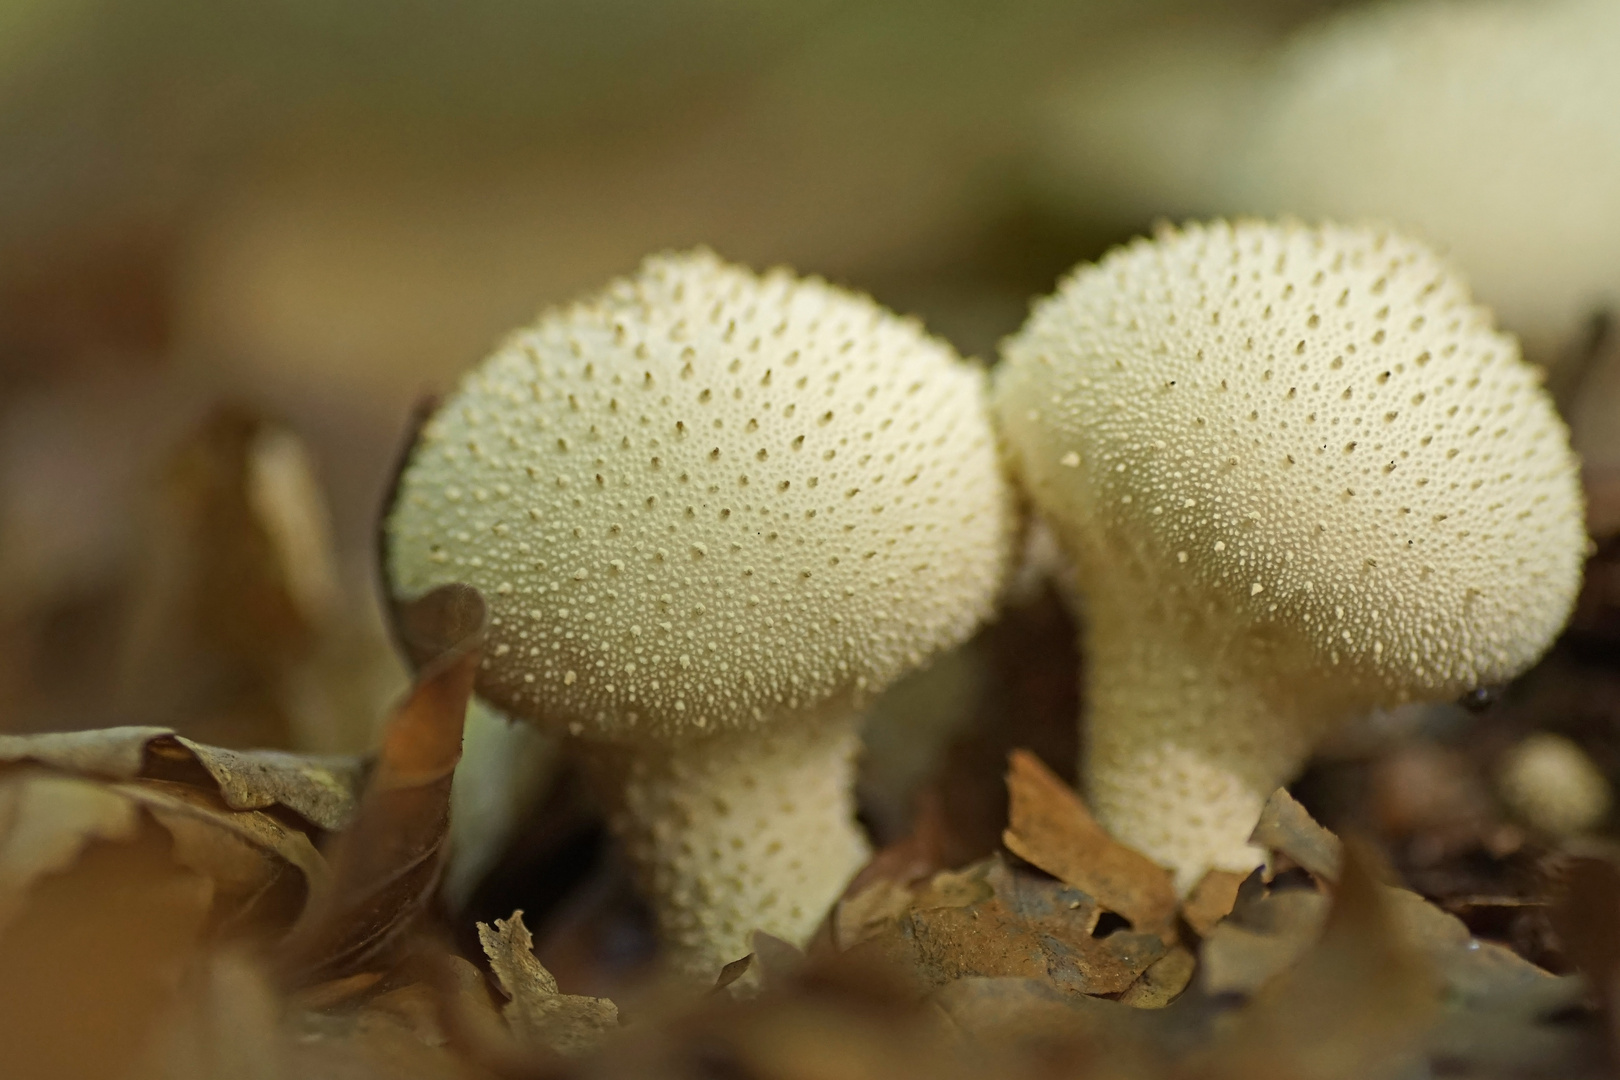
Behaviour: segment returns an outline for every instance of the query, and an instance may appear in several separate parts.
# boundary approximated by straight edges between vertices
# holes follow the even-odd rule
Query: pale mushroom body
[[[393,589],[406,597],[454,580],[475,585],[489,599],[492,630],[478,692],[508,712],[587,739],[600,774],[618,787],[616,817],[677,965],[704,972],[743,955],[754,928],[802,943],[867,853],[851,813],[850,774],[858,743],[853,720],[864,701],[937,650],[962,641],[988,612],[1007,565],[1013,513],[983,401],[982,375],[942,344],[863,297],[779,271],[759,277],[703,253],[649,258],[637,275],[518,332],[467,377],[426,428],[402,479],[388,531]]]
[[[1585,332],[1588,320],[1620,300],[1620,76],[1620,6],[1609,0],[1423,0],[1354,6],[1298,34],[1276,58],[1270,77],[1257,89],[1255,116],[1216,189],[1225,189],[1221,208],[1251,213],[1292,213],[1354,219],[1370,215],[1410,228],[1445,246],[1478,293],[1539,363],[1554,363]]]
[[[1185,888],[1211,867],[1245,871],[1259,860],[1246,839],[1269,792],[1292,777],[1329,727],[1373,705],[1449,697],[1510,678],[1539,657],[1565,621],[1578,585],[1586,543],[1575,462],[1561,421],[1511,338],[1496,332],[1450,269],[1423,247],[1383,229],[1248,222],[1191,227],[1132,244],[1077,270],[1006,345],[997,403],[1018,472],[1074,562],[1085,611],[1088,713],[1084,773],[1097,814],[1121,838],[1174,869]]]

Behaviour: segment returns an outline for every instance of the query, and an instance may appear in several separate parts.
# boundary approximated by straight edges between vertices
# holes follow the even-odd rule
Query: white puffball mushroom
[[[1498,769],[1498,790],[1511,810],[1530,825],[1554,836],[1571,836],[1591,831],[1602,823],[1612,808],[1612,794],[1608,781],[1585,751],[1570,739],[1545,731],[1528,736],[1507,754]]]
[[[1453,696],[1515,676],[1546,649],[1572,609],[1586,548],[1577,466],[1554,408],[1510,337],[1497,332],[1452,271],[1425,248],[1387,229],[1250,222],[1193,225],[1131,244],[1076,270],[1005,345],[996,403],[1018,473],[1073,561],[1084,604],[1088,702],[1084,772],[1096,814],[1115,835],[1171,868],[1184,889],[1211,867],[1247,871],[1261,858],[1246,841],[1267,795],[1297,772],[1317,741],[1338,722],[1374,706]]]
[[[990,610],[1009,563],[1015,513],[989,421],[981,370],[868,298],[778,270],[759,277],[702,252],[650,257],[636,274],[517,333],[469,374],[425,428],[401,481],[387,531],[392,589],[406,598],[453,581],[474,585],[488,599],[491,629],[477,691],[507,713],[579,735],[613,804],[613,820],[655,910],[671,961],[706,978],[748,952],[753,929],[803,944],[867,854],[850,796],[859,712],[866,700],[937,651],[963,641]]]
[[[1257,87],[1258,106],[1247,136],[1233,145],[1229,175],[1215,183],[1221,209],[1263,214],[1286,212],[1314,217],[1387,219],[1443,245],[1503,324],[1520,336],[1536,361],[1553,362],[1582,334],[1593,314],[1620,306],[1620,88],[1620,5],[1611,0],[1424,0],[1356,6],[1302,32],[1278,53],[1272,74]]]

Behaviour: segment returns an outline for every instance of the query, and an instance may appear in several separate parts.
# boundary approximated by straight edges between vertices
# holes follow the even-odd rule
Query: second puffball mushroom
[[[1375,705],[1450,697],[1515,676],[1545,650],[1571,610],[1586,548],[1577,470],[1564,427],[1512,338],[1497,332],[1454,274],[1427,249],[1387,230],[1247,222],[1190,227],[1126,246],[1073,273],[1006,346],[996,403],[1021,476],[1072,560],[1085,605],[1088,713],[1084,773],[1093,808],[1114,834],[1172,869],[1185,890],[1210,867],[1246,871],[1260,860],[1246,840],[1270,791],[1292,778],[1331,726]]]
[[[491,606],[491,635],[477,691],[512,716],[554,726],[584,740],[674,964],[703,977],[747,953],[755,928],[803,944],[868,852],[853,816],[852,781],[862,703],[935,652],[964,640],[990,609],[1008,563],[1014,515],[984,403],[982,375],[945,346],[866,298],[779,271],[759,277],[702,253],[650,258],[637,274],[516,334],[468,376],[427,426],[402,478],[387,531],[392,588],[405,598],[453,581],[477,586]]]

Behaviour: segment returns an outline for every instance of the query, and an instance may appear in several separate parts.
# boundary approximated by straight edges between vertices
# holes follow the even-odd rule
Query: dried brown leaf
[[[1264,806],[1258,823],[1250,838],[1250,842],[1287,859],[1324,881],[1337,881],[1342,854],[1342,844],[1338,838],[1315,821],[1298,801],[1284,789],[1278,788],[1268,799]]]
[[[1046,1042],[1071,1043],[1105,1038],[1130,1022],[1130,1009],[1110,1000],[1061,991],[1045,979],[1025,977],[964,977],[948,983],[929,997],[960,1030],[980,1043],[1004,1047]]]
[[[204,875],[214,883],[216,917],[238,927],[252,920],[260,931],[285,930],[307,904],[319,902],[329,888],[329,868],[306,834],[265,813],[232,811],[213,793],[179,784],[145,780],[109,785],[107,789],[145,811],[170,834],[173,859],[181,865]],[[289,881],[287,870],[298,870],[299,878]]]
[[[532,939],[522,919],[522,911],[515,911],[510,919],[478,924],[479,937],[500,986],[510,1000],[502,1014],[522,1042],[573,1058],[597,1050],[618,1029],[618,1011],[614,1003],[606,999],[560,993],[556,980],[534,956]]]
[[[723,966],[717,976],[715,984],[711,989],[710,993],[720,993],[747,977],[756,965],[756,957],[752,952],[743,957],[730,962]]]
[[[485,621],[485,606],[475,589],[454,585],[437,589],[399,610],[403,635],[424,662],[411,692],[388,720],[379,756],[358,810],[348,828],[337,837],[331,857],[333,887],[324,902],[310,906],[283,949],[283,972],[295,985],[323,981],[362,970],[394,943],[429,903],[442,868],[448,831],[451,779],[460,754],[463,724],[479,661]]]
[[[210,880],[174,864],[167,856],[168,841],[159,829],[138,817],[139,835],[90,844],[79,851],[70,868],[36,880],[0,937],[0,1071],[9,1077],[49,1080],[123,1075],[141,1057],[158,1021],[175,1002],[181,977],[200,948],[213,898]]]
[[[841,900],[832,917],[834,944],[839,950],[847,950],[871,938],[903,917],[910,907],[915,895],[914,889],[893,879],[878,878],[860,892]]]
[[[1328,910],[1327,898],[1315,890],[1296,888],[1270,892],[1265,891],[1256,875],[1248,879],[1230,916],[1213,927],[1206,936],[1200,953],[1199,982],[1208,994],[1252,994],[1300,960],[1317,940]]]
[[[1127,918],[1135,929],[1171,939],[1177,902],[1170,874],[1143,855],[1111,838],[1089,813],[1082,800],[1033,755],[1017,749],[1010,754],[1007,782],[1010,801],[1009,824],[1002,841],[1011,852],[1094,899],[1099,907]]]
[[[1201,936],[1207,936],[1215,925],[1232,911],[1245,875],[1231,871],[1212,869],[1200,879],[1182,905],[1182,916],[1189,926]]]
[[[94,782],[33,770],[23,770],[0,776],[0,932],[8,925],[25,904],[31,889],[40,879],[69,869],[92,842],[133,840],[140,822],[134,805]]]
[[[154,778],[214,785],[227,806],[235,810],[258,810],[278,806],[289,809],[323,830],[341,829],[353,813],[365,764],[358,758],[305,756],[277,751],[238,751],[209,746],[178,735],[168,728],[130,726],[85,731],[16,736],[0,735],[0,763],[36,762],[67,772],[117,779]]]
[[[124,712],[141,719],[197,718],[187,729],[217,744],[291,746],[294,724],[285,697],[288,674],[311,657],[332,610],[337,588],[334,558],[321,497],[297,437],[246,405],[217,405],[174,451],[148,496],[142,521],[142,556],[135,577],[119,667]]]
[[[109,782],[58,774],[33,766],[0,771],[0,928],[19,909],[32,885],[43,875],[67,869],[90,842],[133,840],[143,815],[167,831],[173,861],[213,883],[215,927],[241,928],[251,917],[260,933],[289,926],[308,897],[319,895],[327,883],[326,865],[305,834],[266,814],[230,810],[214,792],[159,780]]]
[[[1359,855],[1344,859],[1339,885],[1322,937],[1300,963],[1265,988],[1218,1042],[1207,1065],[1210,1075],[1245,1080],[1365,1080],[1394,1074],[1409,1065],[1438,1013],[1438,985],[1427,964],[1398,935],[1385,893]]]
[[[964,977],[1010,977],[1043,979],[1063,991],[1096,994],[1122,993],[1166,951],[1158,935],[1122,930],[1095,937],[1099,909],[1089,896],[1041,874],[1013,866],[997,856],[959,872],[942,872],[918,893],[904,916],[874,933],[855,950],[886,958],[911,974],[918,988],[926,991]]]
[[[492,1074],[472,1059],[444,1021],[448,1011],[480,1017],[504,1028],[483,990],[483,976],[466,961],[458,957],[444,960],[448,986],[409,981],[350,1008],[319,1012],[307,1011],[291,1014],[286,1028],[292,1052],[287,1073],[280,1080],[300,1080],[312,1076],[359,1080],[487,1080]],[[529,1076],[536,1074],[515,1068],[502,1075]],[[514,1057],[511,1064],[520,1066],[526,1063]]]
[[[1178,944],[1148,968],[1118,999],[1123,1004],[1137,1008],[1155,1009],[1165,1007],[1185,990],[1191,982],[1197,968],[1197,960],[1191,950]]]

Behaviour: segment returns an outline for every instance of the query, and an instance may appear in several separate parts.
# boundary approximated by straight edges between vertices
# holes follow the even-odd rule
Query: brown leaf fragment
[[[1215,925],[1231,913],[1246,875],[1231,871],[1212,869],[1200,879],[1182,905],[1182,916],[1189,926],[1202,937],[1207,936]]]
[[[36,762],[64,772],[115,779],[159,778],[216,788],[228,807],[237,810],[259,810],[281,805],[322,829],[339,830],[352,815],[365,766],[361,759],[348,757],[315,757],[268,750],[240,751],[208,746],[159,727],[127,726],[83,731],[14,736],[0,735],[0,763]]]
[[[886,878],[879,878],[860,892],[841,900],[832,915],[833,943],[838,950],[847,950],[873,937],[903,917],[910,907],[915,895],[911,886]]]
[[[1158,935],[1120,929],[1096,937],[1099,909],[1089,896],[1036,872],[1012,865],[999,855],[959,872],[943,872],[918,893],[906,914],[869,937],[862,947],[911,971],[920,989],[925,991],[966,976],[1042,978],[1063,991],[1108,995],[1126,990],[1166,949]]]
[[[88,841],[131,839],[143,814],[168,832],[173,861],[208,878],[214,886],[214,930],[252,927],[256,932],[277,931],[291,925],[309,899],[322,894],[327,880],[326,864],[304,831],[264,812],[232,810],[203,771],[193,777],[200,785],[138,777],[126,781],[66,775],[32,763],[39,759],[62,765],[94,766],[93,755],[111,748],[116,759],[124,748],[142,745],[120,733],[101,739],[98,732],[83,732],[84,738],[51,737],[40,754],[32,737],[13,739],[9,748],[23,764],[0,765],[0,927],[9,917],[39,874],[66,869]]]
[[[944,800],[933,789],[925,789],[919,796],[913,829],[908,835],[876,852],[849,884],[828,922],[832,946],[845,951],[863,940],[882,923],[900,916],[907,907],[916,888],[945,867],[946,849],[949,845]]]
[[[448,831],[451,779],[460,755],[464,719],[479,663],[485,616],[483,602],[475,590],[454,584],[437,589],[403,608],[401,617],[418,649],[437,648],[436,657],[422,664],[411,692],[388,720],[377,762],[352,823],[335,841],[331,855],[332,887],[325,903],[311,906],[283,947],[282,969],[290,982],[301,985],[354,973],[391,946],[430,902],[442,868]]]
[[[556,980],[534,956],[531,935],[523,923],[521,911],[515,911],[508,920],[496,920],[494,926],[478,923],[479,937],[501,989],[510,1000],[502,1013],[519,1040],[572,1058],[598,1049],[618,1027],[618,1008],[607,999],[560,993]]]
[[[305,834],[262,812],[240,812],[229,809],[211,792],[159,781],[138,781],[108,785],[108,790],[147,812],[171,836],[173,861],[208,877],[215,886],[215,918],[226,925],[241,926],[253,921],[258,930],[285,930],[308,904],[319,902],[327,890],[330,878],[326,862]]]
[[[285,698],[286,680],[312,654],[336,593],[336,571],[319,491],[308,471],[308,458],[296,436],[245,404],[221,403],[174,450],[145,500],[141,524],[141,555],[133,581],[118,666],[124,714],[143,719],[178,717],[199,718],[188,730],[231,745],[289,745],[293,733]]]
[[[35,881],[23,906],[0,933],[0,1075],[37,1080],[124,1076],[145,1050],[162,1015],[174,1004],[181,979],[199,948],[213,898],[210,880],[175,865],[167,856],[167,840],[156,826],[142,820],[138,835],[113,842],[93,842],[80,851],[69,869]]]
[[[152,741],[173,734],[169,728],[134,726],[123,726],[89,731],[54,732],[25,735],[0,735],[0,762],[13,763],[31,761],[71,773],[88,774],[120,779],[131,779],[141,775],[148,746]]]
[[[1383,885],[1380,890],[1393,932],[1415,951],[1420,952],[1443,981],[1449,998],[1457,1005],[1540,989],[1557,980],[1553,975],[1499,944],[1475,939],[1464,922],[1412,891]]]
[[[1342,857],[1342,843],[1334,834],[1316,822],[1299,802],[1286,789],[1278,788],[1267,800],[1255,829],[1250,838],[1250,842],[1287,859],[1308,871],[1320,880],[1336,882]]]
[[[1145,971],[1117,1000],[1121,1003],[1135,1008],[1154,1009],[1165,1007],[1186,989],[1195,974],[1197,962],[1193,953],[1183,945],[1177,944]]]
[[[1327,911],[1328,899],[1314,889],[1296,888],[1266,892],[1257,871],[1246,880],[1231,915],[1213,927],[1205,937],[1200,954],[1199,982],[1205,992],[1213,995],[1233,993],[1251,995],[1300,959],[1316,941]]]
[[[1613,1060],[1620,1063],[1620,862],[1598,855],[1582,855],[1571,860],[1552,913],[1553,926],[1565,942],[1568,955],[1586,976],[1601,1004],[1607,1021],[1610,1053]]]
[[[282,805],[325,831],[338,831],[345,827],[355,811],[367,764],[359,757],[303,755],[273,750],[240,751],[208,746],[177,735],[173,741],[190,752],[218,786],[222,799],[234,810],[253,810]],[[160,739],[151,749],[156,750],[164,745]]]
[[[23,908],[31,889],[42,878],[69,869],[91,843],[133,839],[140,823],[135,807],[128,801],[92,782],[31,769],[0,775],[0,933]]]
[[[488,1080],[491,1073],[468,1061],[464,1050],[443,1022],[446,1002],[439,986],[412,982],[367,1000],[358,1007],[321,1012],[303,1011],[289,1017],[291,1060],[282,1080],[304,1080],[308,1077],[361,1080]],[[497,1026],[501,1023],[487,1002],[480,1006],[474,1003],[488,994],[463,993],[452,988],[456,1009],[480,1008]],[[453,957],[449,966],[455,982],[462,983],[472,965]],[[521,1067],[530,1063],[514,1056],[509,1063],[515,1067],[501,1075],[529,1077],[541,1074]],[[482,984],[482,975],[471,969],[473,982]]]
[[[304,1011],[323,1011],[345,1003],[366,993],[382,981],[385,973],[373,971],[361,973],[307,987],[290,996],[289,1003],[293,1008]]]
[[[1398,936],[1384,893],[1358,852],[1343,860],[1341,878],[1323,935],[1300,964],[1264,989],[1219,1040],[1207,1062],[1208,1075],[1246,1080],[1370,1080],[1409,1068],[1438,1011],[1437,984],[1427,965]]]
[[[719,993],[736,984],[752,971],[756,964],[756,957],[752,952],[743,957],[725,964],[719,973],[711,993]]]
[[[1132,1010],[1108,999],[1060,991],[1045,979],[1022,977],[963,977],[948,983],[929,997],[958,1028],[978,1042],[1001,1047],[1048,1043],[1073,1043],[1105,1039],[1130,1023]]]
[[[1009,825],[1002,838],[1007,850],[1093,898],[1101,909],[1114,912],[1129,920],[1136,931],[1158,934],[1168,940],[1172,936],[1177,900],[1170,874],[1145,856],[1111,838],[1093,818],[1078,795],[1058,779],[1036,756],[1018,749],[1010,754],[1007,781],[1010,802]]]
[[[189,971],[176,1007],[156,1025],[155,1037],[137,1078],[150,1080],[292,1080],[289,1040],[281,1024],[281,1006],[259,965],[247,955],[232,951],[223,951],[204,958]]]
[[[750,941],[759,972],[761,988],[768,991],[789,985],[804,967],[806,960],[805,952],[789,942],[760,930],[755,930],[751,936]]]

